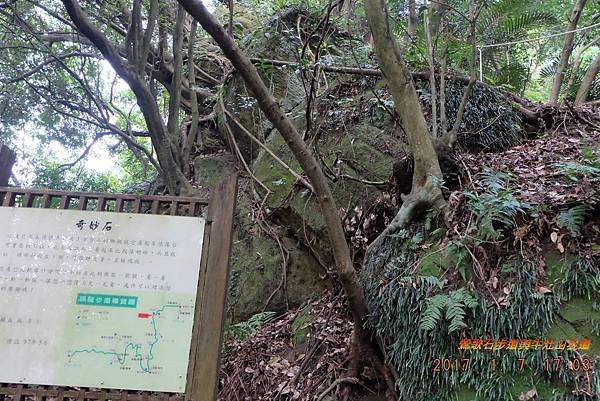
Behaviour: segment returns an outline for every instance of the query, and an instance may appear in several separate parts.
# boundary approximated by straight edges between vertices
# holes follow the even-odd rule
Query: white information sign
[[[161,391],[183,393],[185,389],[204,229],[204,219],[186,217],[64,210],[0,207],[0,382]]]

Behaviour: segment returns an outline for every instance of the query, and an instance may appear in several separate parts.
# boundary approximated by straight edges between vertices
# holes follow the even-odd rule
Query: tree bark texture
[[[7,186],[10,178],[12,174],[12,168],[15,162],[16,158],[15,153],[11,149],[4,145],[0,143],[0,186]]]
[[[177,9],[177,14],[174,28],[172,50],[173,48],[173,64],[174,66],[172,79],[169,92],[169,112],[167,124],[167,129],[173,143],[177,145],[180,141],[179,129],[180,121],[179,117],[181,98],[183,59],[183,30],[184,20],[186,12],[180,5]]]
[[[414,83],[410,72],[400,53],[399,49],[389,26],[387,7],[384,0],[365,0],[365,9],[374,40],[375,50],[381,70],[387,81],[395,104],[395,109],[402,121],[414,159],[414,169],[412,193],[418,192],[432,176],[441,179],[442,175],[437,157],[418,98]]]
[[[593,82],[600,71],[600,53],[599,51],[595,58],[590,65],[586,72],[578,90],[576,96],[574,103],[576,105],[580,105],[585,102],[591,88]]]
[[[553,80],[549,101],[550,105],[556,105],[557,103],[564,77],[564,73],[569,61],[570,56],[573,48],[573,44],[575,33],[572,32],[565,35],[565,38],[559,62],[557,66]],[[576,0],[569,22],[569,25],[567,31],[571,31],[576,29],[580,17],[587,0]]]
[[[565,89],[565,91],[568,95],[569,90],[573,87],[576,76],[580,66],[581,60],[583,55],[590,47],[595,45],[596,43],[600,42],[600,34],[593,39],[593,40],[589,42],[581,48],[576,52],[570,69],[571,72],[569,80]]]
[[[408,10],[409,14],[407,31],[405,37],[405,49],[409,48],[416,37],[418,26],[418,16],[416,8],[416,0],[408,0]]]

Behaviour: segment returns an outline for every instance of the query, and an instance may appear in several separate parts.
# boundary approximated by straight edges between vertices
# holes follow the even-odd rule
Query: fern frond
[[[427,306],[421,317],[420,324],[420,328],[424,331],[432,331],[437,327],[443,316],[448,323],[448,333],[450,334],[462,328],[467,327],[465,321],[466,311],[467,307],[471,309],[477,306],[477,299],[466,290],[462,288],[446,295],[440,294],[430,298],[427,301]]]
[[[549,12],[535,11],[523,13],[517,16],[506,19],[498,28],[494,33],[497,38],[503,40],[511,40],[521,35],[531,28],[554,24],[557,20],[554,14]]]
[[[583,225],[587,212],[592,208],[588,205],[582,204],[583,205],[578,205],[564,211],[562,211],[556,216],[556,220],[559,226],[568,230],[570,234],[574,237],[578,236],[582,225]]]
[[[555,57],[555,58],[547,62],[540,70],[539,75],[540,79],[546,79],[552,77],[555,73],[557,66],[559,62],[559,57]]]
[[[437,295],[427,300],[427,306],[421,318],[419,327],[420,326],[421,330],[426,331],[431,331],[435,328],[442,317],[443,309],[445,306],[446,300],[446,296],[442,295]]]
[[[593,165],[584,164],[576,162],[559,162],[551,165],[559,170],[559,171],[570,179],[574,181],[578,181],[579,176],[585,176],[600,177],[600,168],[598,168]]]

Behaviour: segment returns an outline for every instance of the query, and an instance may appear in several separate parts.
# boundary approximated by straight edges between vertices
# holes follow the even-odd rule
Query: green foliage
[[[557,290],[563,300],[568,300],[575,296],[583,296],[589,299],[597,298],[600,291],[600,257],[577,257],[573,259],[567,259],[563,262],[562,271],[563,276],[557,284],[556,282]]]
[[[519,142],[522,136],[522,129],[520,123],[520,118],[502,93],[496,89],[488,86],[476,84],[467,102],[457,137],[457,142],[472,151],[499,151],[515,145]],[[452,127],[456,119],[456,115],[463,96],[465,84],[447,78],[445,94],[448,127]],[[418,82],[419,87],[418,92],[421,100],[427,107],[431,108],[431,94],[428,83]]]
[[[575,237],[579,235],[580,229],[585,221],[585,217],[587,213],[591,208],[589,205],[578,205],[566,210],[561,211],[556,217],[557,224],[562,228],[564,228],[568,230],[571,236]]]
[[[584,177],[593,181],[600,181],[600,152],[584,145],[583,152],[583,158],[582,162],[558,162],[551,165],[553,167],[572,181],[578,181]]]
[[[559,162],[553,164],[559,171],[570,179],[574,181],[578,181],[581,176],[600,177],[600,168],[589,164],[584,164],[576,162]]]
[[[515,198],[508,186],[511,177],[508,173],[487,171],[484,174],[483,182],[486,187],[486,191],[478,196],[476,193],[468,192],[463,193],[468,200],[469,207],[477,217],[477,236],[484,240],[496,240],[503,237],[503,227],[516,227],[516,223],[515,219],[519,214],[523,214],[531,209],[531,205]]]
[[[492,3],[484,9],[477,25],[479,43],[493,44],[517,41],[536,35],[546,27],[551,27],[557,24],[558,20],[555,12],[544,9],[531,9],[528,2],[507,0]],[[504,87],[512,91],[521,92],[525,89],[530,80],[532,64],[531,60],[539,54],[531,54],[531,43],[492,47],[481,49],[486,72],[484,77],[492,84]]]
[[[56,162],[46,161],[42,161],[37,169],[35,178],[33,180],[31,187],[43,189],[51,189],[71,191],[94,192],[117,192],[121,189],[119,179],[114,175],[110,173],[103,174],[94,172],[88,172],[82,167],[71,169],[66,169]]]
[[[459,338],[523,338],[542,337],[551,325],[558,310],[558,300],[554,295],[541,296],[537,293],[535,279],[535,266],[518,258],[511,261],[512,268],[504,274],[514,274],[514,286],[507,297],[508,307],[498,308],[482,294],[461,288],[442,294],[446,281],[437,277],[414,276],[411,272],[411,267],[420,256],[410,249],[410,233],[421,233],[426,244],[432,240],[423,226],[418,224],[408,229],[404,239],[388,237],[364,264],[361,276],[365,290],[365,296],[371,313],[368,323],[386,343],[387,354],[397,371],[399,378],[397,389],[400,397],[417,401],[434,400],[452,400],[458,387],[467,386],[475,390],[481,400],[503,400],[512,398],[510,382],[502,379],[519,374],[519,368],[515,361],[520,357],[525,357],[525,352],[517,351],[509,358],[502,358],[500,352],[463,352],[459,350]],[[431,363],[437,358],[470,358],[472,368],[465,371],[452,369],[442,374],[434,372]],[[542,371],[545,357],[552,357],[552,351],[546,354],[527,352],[528,365],[542,367],[536,374],[547,377]],[[567,383],[570,379],[568,373],[562,373],[556,379]],[[498,364],[497,372],[492,370],[491,361],[495,357]]]
[[[520,38],[532,28],[538,28],[541,26],[550,26],[557,22],[557,18],[552,12],[537,10],[533,11],[529,11],[507,18],[502,18],[500,23],[496,29],[490,33],[496,40],[507,41],[511,41]],[[481,26],[483,31],[490,27]]]
[[[450,334],[466,326],[465,321],[466,309],[474,309],[477,305],[477,299],[462,287],[461,289],[453,291],[448,294],[439,294],[426,300],[427,307],[421,318],[419,326],[423,331],[431,331],[437,327],[441,322],[443,316],[448,326],[448,333]]]
[[[230,340],[242,341],[246,339],[256,332],[262,326],[274,320],[276,316],[275,312],[268,311],[253,315],[247,320],[231,325],[225,326],[224,334],[225,342],[232,341]]]

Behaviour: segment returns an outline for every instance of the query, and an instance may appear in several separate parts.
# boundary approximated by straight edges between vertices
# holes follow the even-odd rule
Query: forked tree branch
[[[192,188],[180,169],[179,156],[179,149],[169,138],[166,127],[162,118],[157,104],[143,76],[137,73],[137,67],[132,59],[128,64],[122,59],[118,50],[102,32],[94,26],[76,0],[62,0],[67,12],[79,31],[86,36],[110,63],[119,76],[128,83],[136,98],[151,134],[151,138],[159,160],[169,192],[174,194],[191,192]]]

